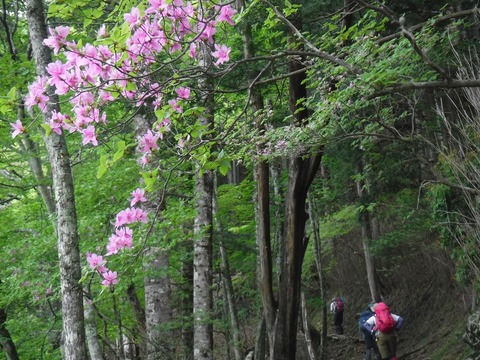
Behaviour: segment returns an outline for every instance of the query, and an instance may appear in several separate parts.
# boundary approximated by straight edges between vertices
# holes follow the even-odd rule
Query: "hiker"
[[[337,334],[342,335],[343,333],[343,316],[344,306],[345,306],[343,298],[339,297],[336,297],[332,299],[330,306],[330,310],[333,315],[334,324],[335,330]]]
[[[365,360],[382,360],[382,359],[375,341],[375,337],[363,326],[366,321],[371,318],[374,314],[372,309],[375,303],[370,303],[365,310],[358,314],[357,313],[356,319],[358,320],[358,324],[360,332],[364,340],[365,348]]]
[[[377,346],[382,360],[397,360],[396,354],[397,348],[397,338],[396,331],[400,330],[403,324],[403,318],[390,312],[390,308],[385,303],[382,302],[374,304],[371,309],[374,313],[363,325],[365,329],[375,336]]]

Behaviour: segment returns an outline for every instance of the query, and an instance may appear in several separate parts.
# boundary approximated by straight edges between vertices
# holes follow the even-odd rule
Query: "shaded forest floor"
[[[400,360],[463,360],[468,357],[469,349],[463,339],[466,322],[472,303],[475,299],[456,283],[454,267],[448,254],[441,250],[434,238],[427,247],[397,249],[387,264],[376,264],[379,270],[379,281],[385,300],[394,312],[405,318],[404,326],[399,335],[398,354]],[[366,278],[365,265],[360,244],[355,244],[353,239],[348,239],[348,247],[343,244],[336,249],[336,258],[339,259],[327,277],[329,299],[339,295],[345,297],[346,305],[344,317],[344,336],[338,336],[334,333],[331,315],[328,319],[328,360],[364,360],[364,345],[360,335],[355,315],[365,309],[370,301],[370,296]],[[308,313],[313,326],[319,329],[321,322],[320,310],[312,307]],[[297,360],[308,359],[304,351]]]
[[[421,309],[412,308],[412,312],[405,312],[401,314],[405,319],[404,327],[398,336],[398,360],[464,360],[468,354],[468,348],[462,338],[466,323],[467,313],[461,301],[455,296],[448,297],[442,296],[435,296],[430,297]],[[345,335],[335,335],[332,324],[329,324],[328,334],[327,359],[332,360],[364,360],[365,348],[362,338],[355,321],[351,321],[351,316],[346,317],[346,321],[344,321]],[[298,360],[308,359],[305,354],[299,355]]]

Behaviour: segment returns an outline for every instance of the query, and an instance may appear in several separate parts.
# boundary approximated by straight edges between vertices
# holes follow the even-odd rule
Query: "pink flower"
[[[109,270],[102,274],[104,280],[102,282],[103,285],[106,286],[114,285],[118,283],[117,274],[117,272],[113,272]]]
[[[114,226],[118,228],[126,224],[128,224],[136,222],[141,222],[146,223],[147,221],[147,213],[144,211],[138,208],[129,208],[119,212],[116,217],[116,220]]]
[[[201,39],[206,39],[208,42],[213,43],[213,36],[215,35],[216,31],[215,22],[213,21],[206,23],[200,36]]]
[[[146,13],[154,13],[158,11],[160,12],[166,9],[168,6],[167,2],[164,0],[148,0],[149,4],[151,5],[146,11]]]
[[[61,80],[63,75],[65,75],[66,71],[66,65],[61,62],[60,60],[56,60],[56,61],[51,63],[47,65],[47,72],[51,75],[51,79],[47,80],[50,84],[54,84],[59,80]]]
[[[97,36],[100,38],[104,38],[108,37],[108,33],[106,29],[106,25],[104,24],[102,24],[102,25],[97,32]]]
[[[120,249],[127,248],[131,248],[132,244],[133,232],[130,228],[126,227],[122,227],[118,229],[117,228],[116,233],[117,238],[116,241],[117,247]]]
[[[141,151],[148,154],[151,153],[152,149],[158,149],[159,146],[157,144],[158,138],[159,140],[159,136],[158,134],[154,134],[151,130],[148,130],[147,132],[140,140]]]
[[[25,104],[29,109],[35,105],[38,105],[41,110],[45,111],[47,101],[51,98],[44,93],[46,92],[45,87],[46,89],[47,78],[42,76],[37,78],[37,80],[28,86],[29,91],[25,99]]]
[[[119,227],[125,224],[128,224],[132,222],[130,218],[129,217],[129,209],[128,209],[120,211],[117,215],[116,218],[116,220],[114,226],[117,227]]]
[[[52,113],[52,117],[48,123],[53,131],[58,134],[60,135],[62,132],[62,128],[68,128],[68,127],[65,122],[70,120],[68,115],[64,115],[54,110]]]
[[[182,108],[175,99],[173,99],[168,101],[169,104],[176,112],[181,113],[183,112],[183,110]]]
[[[191,43],[189,47],[189,55],[191,58],[195,58],[196,52],[196,45],[195,43]]]
[[[58,54],[59,51],[62,46],[67,44],[66,39],[69,33],[70,29],[70,27],[63,26],[59,26],[54,29],[50,28],[49,29],[50,36],[42,42],[49,47],[54,49],[54,54]]]
[[[111,256],[109,255],[117,254],[119,250],[118,237],[116,234],[112,234],[109,239],[109,241],[106,247],[107,251],[106,256]]]
[[[103,257],[103,256],[92,253],[87,253],[86,259],[92,269],[96,269],[97,268],[105,265],[107,263],[106,262]]]
[[[234,23],[231,17],[237,12],[236,10],[232,9],[230,5],[226,5],[221,8],[219,16],[217,18],[218,21],[224,21],[228,23],[233,26],[235,24]]]
[[[93,146],[97,146],[98,144],[98,142],[96,138],[95,130],[94,126],[90,125],[88,127],[80,131],[82,134],[83,135],[83,139],[82,144],[85,145],[89,143],[92,143]]]
[[[136,25],[140,23],[140,12],[138,8],[134,7],[133,6],[130,13],[126,13],[124,16],[125,21],[129,23],[131,29]]]
[[[14,123],[10,124],[14,130],[12,133],[12,138],[14,138],[18,135],[25,132],[25,128],[23,126],[22,122],[19,120],[18,120]]]
[[[135,190],[131,193],[132,197],[132,199],[130,205],[131,206],[133,207],[136,203],[141,202],[146,202],[147,200],[144,195],[145,193],[144,189],[137,188],[136,190]]]
[[[229,54],[231,50],[231,49],[226,46],[226,45],[222,45],[214,44],[216,51],[212,52],[212,56],[218,59],[215,63],[217,66],[227,61],[229,61]]]
[[[180,99],[188,99],[190,96],[190,92],[191,92],[190,88],[186,87],[181,87],[175,90]]]
[[[147,223],[147,212],[143,211],[143,210],[138,208],[134,208],[133,211],[134,221],[137,222]]]
[[[140,162],[142,166],[143,167],[144,167],[150,163],[150,160],[148,156],[147,155],[143,155],[141,159],[140,158]]]

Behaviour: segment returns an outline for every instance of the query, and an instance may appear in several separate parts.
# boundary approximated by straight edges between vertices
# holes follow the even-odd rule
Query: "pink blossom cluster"
[[[24,104],[29,108],[36,106],[43,112],[47,111],[46,105],[50,99],[46,89],[51,86],[57,95],[69,95],[73,116],[55,112],[47,122],[55,133],[60,134],[62,130],[79,133],[83,136],[82,144],[98,145],[97,135],[99,130],[98,126],[107,124],[106,114],[99,109],[120,97],[133,101],[139,106],[152,104],[156,108],[162,106],[163,88],[158,84],[149,82],[148,73],[154,68],[157,54],[163,52],[185,54],[195,60],[197,45],[201,42],[212,43],[215,49],[212,53],[217,66],[229,61],[230,50],[227,46],[214,43],[214,36],[220,23],[234,24],[232,17],[236,12],[229,4],[219,5],[212,3],[201,3],[201,10],[188,1],[180,0],[149,0],[145,12],[134,6],[124,17],[125,22],[129,25],[131,36],[124,42],[124,52],[116,52],[123,47],[118,45],[112,46],[86,44],[82,46],[67,39],[71,30],[67,25],[48,30],[50,35],[43,43],[51,48],[55,54],[63,53],[66,61],[56,60],[47,66],[48,77],[40,77],[30,85]],[[174,89],[178,96],[167,101],[168,105],[177,113],[183,113],[182,103],[189,99],[191,90],[187,87],[181,86]],[[108,37],[108,32],[104,24],[98,32],[99,40]],[[17,136],[21,131],[22,125],[17,123],[11,136]],[[214,10],[212,16],[206,18],[205,13],[209,14],[208,5]]]
[[[53,132],[60,134],[64,131],[82,134],[82,145],[98,145],[97,135],[102,127],[107,125],[107,115],[102,109],[120,97],[139,106],[151,106],[156,110],[163,107],[176,114],[183,114],[185,104],[191,99],[191,89],[175,79],[175,83],[161,85],[150,80],[149,74],[162,64],[156,62],[160,53],[190,62],[196,61],[196,50],[202,42],[214,47],[213,55],[217,67],[229,60],[230,50],[226,45],[215,43],[214,37],[220,24],[235,25],[232,18],[236,12],[229,4],[219,5],[212,1],[195,3],[183,0],[149,0],[143,12],[140,7],[134,7],[123,17],[131,32],[124,44],[106,45],[80,44],[68,40],[71,29],[66,25],[49,30],[49,36],[43,43],[53,49],[54,54],[62,54],[65,60],[56,60],[47,66],[48,76],[39,77],[30,85],[25,101],[27,108],[38,107],[42,112],[47,113],[50,99],[48,89],[53,89],[56,95],[68,97],[71,107],[70,115],[53,111],[47,122]],[[147,223],[147,213],[134,205],[146,201],[143,190],[137,189],[132,195],[130,207],[117,213],[114,230],[107,244],[105,256],[109,256],[132,247],[133,231],[127,225],[138,222]],[[138,139],[144,165],[148,164],[153,152],[160,147],[158,143],[170,129],[171,119],[163,118]],[[101,275],[103,285],[110,286],[118,282],[117,273],[108,269],[104,256],[88,252],[87,259],[89,266]],[[97,33],[99,44],[109,36],[107,27],[103,25]],[[25,132],[23,124],[18,120],[13,126],[13,137]],[[181,139],[177,142],[179,147],[185,146],[185,140]]]
[[[109,241],[106,247],[107,252],[106,252],[105,256],[113,255],[126,248],[130,249],[132,246],[133,234],[133,230],[128,227],[124,226],[130,224],[138,222],[147,223],[147,213],[141,209],[132,207],[136,204],[146,202],[147,200],[143,189],[138,188],[131,193],[132,198],[130,203],[131,207],[121,211],[117,214],[115,224],[115,233],[110,236]],[[89,252],[88,251],[86,258],[90,268],[96,271],[102,278],[102,284],[106,286],[114,285],[118,283],[117,272],[109,270],[106,266],[107,261],[105,260],[104,256]]]

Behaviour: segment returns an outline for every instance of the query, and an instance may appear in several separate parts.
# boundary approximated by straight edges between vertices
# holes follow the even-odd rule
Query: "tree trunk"
[[[318,223],[319,215],[316,209],[316,203],[314,198],[309,196],[309,217],[311,222],[313,237],[314,235],[314,246],[315,260],[317,268],[319,280],[320,294],[322,301],[322,321],[320,341],[319,352],[319,356],[321,360],[327,360],[327,306],[323,267],[322,254],[322,247],[319,222]],[[324,176],[322,166],[322,179]]]
[[[213,188],[213,174],[211,170],[203,169],[197,162],[195,172],[195,187],[197,214],[194,223],[194,273],[193,296],[194,332],[194,360],[213,360],[213,330],[211,316],[213,306],[212,289],[212,210]],[[213,96],[211,79],[206,76],[199,80],[200,99],[205,111],[198,121],[210,131],[213,127]],[[205,42],[200,45],[199,60],[199,67],[206,70],[212,65],[211,50],[210,46]],[[212,135],[205,135],[202,139],[207,140]]]
[[[265,359],[266,351],[266,323],[262,315],[261,322],[260,320],[259,325],[258,324],[256,333],[254,354],[253,358],[256,359],[264,360]]]
[[[193,360],[193,329],[190,320],[193,313],[193,295],[192,291],[193,287],[193,263],[189,258],[182,263],[183,282],[181,286],[181,290],[183,294],[181,301],[181,313],[183,318],[188,320],[182,324],[182,328],[181,333],[183,349],[183,360]],[[191,254],[191,248],[186,251]]]
[[[90,360],[104,360],[103,354],[97,332],[95,311],[93,305],[89,302],[92,301],[86,298],[85,297],[84,302],[85,329],[85,330]]]
[[[145,266],[146,275],[144,280],[145,284],[145,313],[147,336],[147,353],[146,360],[168,359],[172,359],[174,354],[172,344],[172,337],[168,335],[167,331],[161,328],[172,321],[172,312],[170,298],[170,280],[167,274],[167,270],[169,266],[169,257],[165,250],[151,246],[145,252],[146,263]]]
[[[257,156],[254,163],[254,174],[256,185],[256,206],[255,210],[256,222],[256,239],[258,251],[257,273],[259,290],[263,306],[263,315],[258,331],[255,352],[255,359],[259,358],[263,360],[265,353],[265,346],[264,337],[267,332],[269,344],[274,344],[274,330],[276,305],[273,292],[273,282],[271,236],[270,211],[270,185],[269,166],[267,161],[261,157],[265,146],[260,139],[256,145]],[[264,109],[264,105],[263,98],[258,90],[253,87],[251,99],[251,110],[254,116],[259,116],[255,120],[255,126],[260,138],[265,130],[262,117],[257,115]],[[244,58],[248,59],[254,56],[253,44],[251,27],[247,19],[245,20],[240,30],[242,34]],[[237,0],[236,6],[239,11],[245,6],[245,0]],[[270,356],[272,356],[273,346],[269,346]]]
[[[372,232],[370,215],[368,209],[368,204],[365,203],[364,188],[363,190],[364,184],[360,181],[356,181],[357,193],[363,208],[361,210],[360,219],[362,231],[362,239],[368,283],[372,300],[373,301],[379,301],[379,295],[376,281],[374,260],[370,250],[370,243],[373,237]],[[363,173],[363,156],[359,161],[357,168],[358,175]]]
[[[285,244],[281,247],[280,276],[277,317],[275,322],[273,350],[273,356],[270,360],[295,360],[296,354],[296,338],[298,323],[300,290],[302,267],[304,256],[308,242],[305,232],[306,221],[308,217],[306,211],[306,200],[309,188],[319,167],[322,153],[320,148],[318,155],[310,157],[304,154],[293,154],[289,160],[289,173],[286,198],[285,219]],[[288,62],[288,72],[295,74],[289,77],[289,94],[290,111],[293,116],[293,125],[299,127],[304,126],[308,120],[308,112],[301,100],[307,98],[306,82],[306,73],[301,71],[305,67],[298,61],[293,59]],[[300,32],[302,28],[299,15],[295,15],[290,20]],[[294,42],[294,34],[289,34],[289,42]]]
[[[146,350],[147,332],[146,327],[145,312],[143,308],[137,295],[136,288],[134,284],[130,284],[127,290],[127,294],[134,316],[136,324],[137,332],[138,333],[136,338],[139,349],[139,354],[141,359],[145,359],[147,351]]]
[[[315,345],[312,340],[311,335],[310,328],[308,320],[308,314],[306,304],[305,295],[303,291],[301,291],[301,311],[303,323],[303,326],[307,348],[309,354],[310,360],[316,360],[316,352]]]
[[[87,354],[85,344],[85,337],[82,288],[79,283],[81,276],[79,245],[73,181],[71,171],[70,160],[65,139],[62,135],[52,134],[44,138],[52,170],[53,186],[56,204],[57,228],[57,244],[59,257],[60,279],[62,303],[64,354],[65,359],[72,360],[87,360]],[[47,76],[46,67],[51,61],[51,52],[43,45],[43,41],[47,36],[47,30],[44,15],[44,8],[41,0],[27,0],[26,13],[33,55],[36,63],[37,74],[41,76]],[[59,110],[57,97],[50,91],[51,103],[47,105],[46,119],[51,115],[53,110]]]
[[[229,317],[231,334],[233,345],[235,360],[242,360],[240,330],[234,298],[233,288],[230,271],[228,257],[223,238],[223,234],[221,225],[219,221],[215,221],[216,232],[219,236],[218,240],[219,246],[221,264],[222,282],[225,295],[225,300],[227,311],[227,316]],[[215,194],[213,198],[213,210],[214,218],[216,218],[218,212],[217,195],[214,189]]]
[[[146,360],[155,360],[161,358],[167,360],[173,358],[174,352],[171,343],[171,336],[168,335],[166,330],[161,330],[164,326],[172,321],[171,295],[170,280],[168,273],[170,261],[168,250],[162,249],[159,245],[160,240],[151,239],[151,244],[146,247],[144,254],[145,261],[144,265],[145,279],[144,277],[145,297],[145,313],[144,313],[146,337],[144,340],[147,343],[141,347],[146,350],[145,357]],[[143,136],[150,129],[152,124],[142,115],[138,114],[134,117],[135,131],[136,138]],[[149,201],[142,205],[148,208],[150,213],[157,213],[165,208],[165,202],[161,193],[156,197],[151,193]],[[136,149],[137,154],[141,154],[140,150]]]

